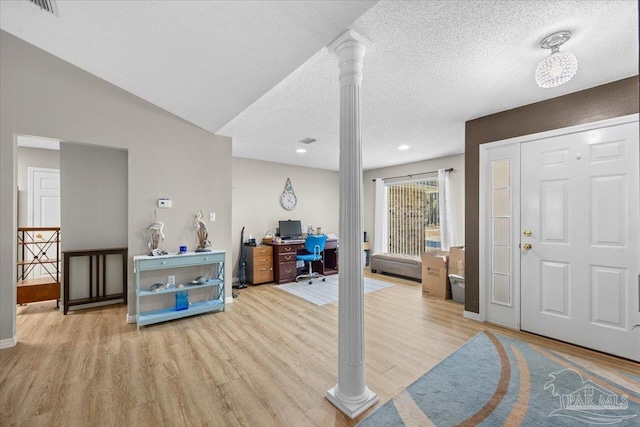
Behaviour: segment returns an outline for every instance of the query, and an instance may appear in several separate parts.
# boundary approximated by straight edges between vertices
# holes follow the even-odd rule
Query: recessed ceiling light
[[[300,148],[295,151],[298,153],[305,153],[307,150],[303,148]]]
[[[410,147],[407,145],[402,145],[397,148],[400,150],[408,150]]]

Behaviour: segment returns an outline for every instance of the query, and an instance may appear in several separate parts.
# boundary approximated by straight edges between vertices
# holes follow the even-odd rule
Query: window
[[[396,183],[386,183],[388,206],[388,252],[412,255],[419,255],[429,248],[440,248],[439,190],[437,176],[412,182]]]

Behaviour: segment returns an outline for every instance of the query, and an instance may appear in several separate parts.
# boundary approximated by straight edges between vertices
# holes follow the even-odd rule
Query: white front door
[[[635,360],[640,362],[640,328],[632,330],[633,324],[640,324],[640,232],[638,126],[636,122],[523,143],[521,147],[521,329],[527,331]]]

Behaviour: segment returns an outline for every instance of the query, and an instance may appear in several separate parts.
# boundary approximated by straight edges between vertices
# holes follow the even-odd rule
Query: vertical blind
[[[428,178],[419,181],[400,183],[387,185],[389,214],[388,219],[389,253],[395,253],[413,255],[419,255],[429,247],[439,247],[438,181],[434,178]]]

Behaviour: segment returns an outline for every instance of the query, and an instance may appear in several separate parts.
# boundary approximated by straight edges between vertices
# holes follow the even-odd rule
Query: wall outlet
[[[210,215],[210,220],[211,222],[215,222],[216,218],[216,214],[213,212],[211,212]]]
[[[175,277],[174,275],[170,275],[169,277],[168,275],[168,284],[171,285],[175,285]]]

